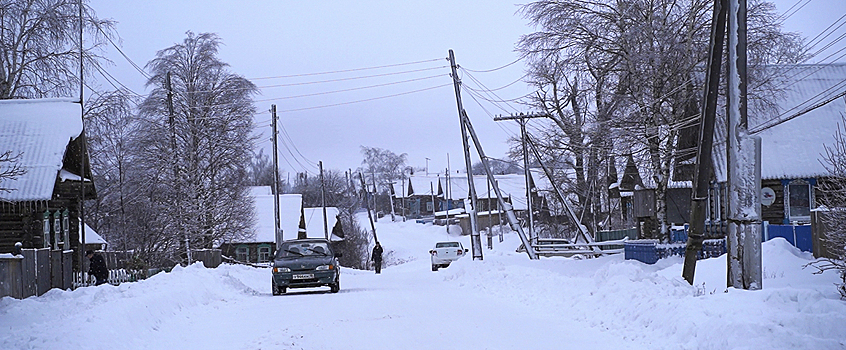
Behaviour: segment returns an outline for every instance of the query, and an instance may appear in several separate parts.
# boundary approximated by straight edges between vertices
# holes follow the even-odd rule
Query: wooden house
[[[781,65],[764,67],[772,76],[779,91],[772,91],[776,104],[772,106],[756,106],[760,101],[750,101],[748,124],[750,133],[761,137],[761,174],[762,220],[772,224],[810,224],[811,211],[818,206],[819,185],[832,177],[825,165],[825,147],[834,146],[836,130],[842,127],[846,113],[846,98],[830,98],[843,90],[846,74],[846,63],[816,65]],[[714,173],[710,191],[705,234],[719,235],[725,230],[726,208],[727,151],[725,145],[726,134],[724,108],[719,108],[713,155]],[[692,173],[690,167],[696,159],[675,160],[666,197],[668,224],[688,223],[692,186]],[[654,216],[655,204],[654,192],[647,166],[639,165],[637,169],[643,181],[641,190],[634,191],[633,212],[636,219]],[[648,164],[648,162],[634,160],[634,164]],[[624,184],[619,184],[622,194]]]
[[[824,102],[843,90],[846,79],[846,63],[830,64],[782,65],[765,67],[775,78],[783,91],[776,92],[777,106],[769,113],[762,115],[749,114],[749,131],[762,138],[761,170],[762,184],[762,220],[774,224],[811,223],[811,210],[818,206],[819,184],[828,180],[832,175],[826,167],[825,146],[832,147],[835,142],[835,132],[842,127],[846,116],[846,98],[840,97],[820,106]],[[722,144],[714,151],[715,172],[716,178],[723,188],[726,180],[726,152]],[[717,137],[724,138],[724,130],[719,130]]]
[[[80,228],[79,211],[80,199],[94,199],[96,195],[87,154],[83,154],[85,138],[83,132],[80,103],[69,99],[0,100],[0,154],[7,152],[15,159],[11,162],[0,163],[0,168],[5,169],[17,165],[24,173],[13,178],[0,179],[0,226],[0,253],[12,252],[16,242],[20,242],[23,248],[49,248],[53,250],[78,250],[80,243]],[[79,254],[73,254],[73,264],[77,267]],[[80,177],[81,169],[86,172]]]

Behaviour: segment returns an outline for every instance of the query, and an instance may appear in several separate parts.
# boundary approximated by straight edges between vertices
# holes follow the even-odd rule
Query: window
[[[786,191],[785,196],[786,201],[785,205],[787,222],[800,221],[806,222],[810,221],[810,210],[812,207],[813,200],[812,193],[812,184],[804,180],[793,180],[785,187]]]
[[[53,243],[54,243],[52,247],[55,249],[61,249],[62,240],[60,237],[62,232],[61,227],[61,212],[62,211],[58,210],[53,213]]]
[[[43,215],[42,228],[42,233],[43,243],[42,247],[50,247],[50,239],[49,241],[51,229],[50,224],[50,216],[51,216],[49,211],[45,211]]]
[[[240,246],[236,248],[236,260],[244,262],[247,262],[249,258],[249,248],[245,246]]]
[[[70,250],[70,241],[66,238],[70,237],[69,232],[69,212],[66,208],[62,213],[62,230],[61,241],[64,250]]]
[[[271,250],[269,246],[260,246],[258,249],[258,261],[259,263],[268,262],[270,259],[271,254]]]

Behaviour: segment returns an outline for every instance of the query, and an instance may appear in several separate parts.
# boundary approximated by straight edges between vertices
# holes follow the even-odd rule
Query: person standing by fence
[[[96,279],[95,285],[99,285],[103,284],[107,282],[109,273],[104,260],[103,257],[91,250],[86,251],[86,255],[89,260],[89,273],[93,275]]]

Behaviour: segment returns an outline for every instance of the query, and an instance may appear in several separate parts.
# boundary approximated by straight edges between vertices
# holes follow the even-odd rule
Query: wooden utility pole
[[[526,125],[527,119],[536,118],[551,118],[548,114],[544,113],[540,114],[531,113],[527,114],[520,113],[519,115],[503,116],[494,117],[494,121],[512,120],[516,120],[519,124],[521,128],[521,140],[523,152],[524,170],[525,181],[527,200],[527,206],[529,225],[529,239],[537,238],[534,232],[533,200],[532,195],[530,179],[530,171],[528,159],[527,140]]]
[[[175,184],[177,187],[180,177],[178,163],[176,138],[175,123],[175,114],[173,104],[173,91],[171,81],[171,73],[168,71],[165,78],[165,82],[167,93],[167,104],[169,116],[169,123],[171,140],[171,144],[173,155],[173,172]],[[182,223],[182,211],[181,213],[182,204],[180,200],[181,196],[179,191],[176,191],[176,204],[177,216],[176,220],[177,226],[177,230],[183,230]],[[184,230],[184,236],[187,260],[189,266],[191,263],[191,256],[189,235],[187,230]]]
[[[559,199],[566,209],[567,213],[575,225],[579,228],[579,232],[577,233],[575,241],[578,242],[578,238],[581,237],[585,243],[592,244],[594,241],[587,228],[581,221],[564,196],[563,192],[554,180],[551,170],[547,168],[541,159],[540,154],[533,142],[527,136],[526,141],[531,148],[542,168]],[[595,246],[589,248],[597,254],[601,253],[601,250]]]
[[[472,256],[474,260],[476,259],[483,260],[481,239],[478,228],[476,208],[478,207],[478,201],[472,174],[472,164],[469,145],[467,137],[467,127],[464,121],[466,118],[466,113],[463,107],[460,92],[460,87],[461,83],[457,74],[457,66],[455,62],[453,50],[449,50],[449,58],[453,79],[460,124],[461,128],[462,142],[464,150],[466,171],[468,181],[469,197],[469,209],[465,205],[465,210],[470,219]]]
[[[359,173],[359,176],[362,188],[362,193],[364,197],[363,199],[365,203],[368,214],[368,216],[375,242],[379,243],[375,228],[373,217],[371,213],[369,202],[366,197],[367,197],[367,193],[366,186],[362,173]]]
[[[713,135],[715,126],[718,90],[720,78],[722,57],[725,34],[728,0],[714,0],[714,4],[707,72],[705,79],[704,102],[702,107],[699,143],[696,161],[696,171],[694,175],[694,185],[690,216],[690,225],[686,247],[682,277],[692,285],[694,281],[696,259],[704,241],[705,223],[708,205],[708,195],[711,177],[713,171],[712,162]]]
[[[280,249],[281,244],[284,240],[283,233],[280,226],[280,215],[279,211],[280,207],[279,198],[280,192],[278,186],[279,182],[278,165],[277,136],[277,123],[276,104],[271,105],[272,121],[271,125],[272,127],[272,140],[274,176],[273,193],[274,191],[274,207],[275,233],[276,249]]]
[[[79,260],[78,267],[82,278],[81,285],[84,285],[85,279],[85,273],[83,270],[83,263],[85,256],[85,249],[86,235],[84,215],[85,185],[85,163],[86,145],[84,119],[84,68],[83,64],[84,60],[83,37],[83,1],[78,0],[79,20],[79,50],[80,90],[79,100],[80,106],[82,129],[79,139],[81,144],[80,167],[80,198],[78,203],[79,230],[80,239]],[[70,237],[66,237],[66,241],[70,241]]]
[[[324,229],[325,239],[329,240],[328,222],[327,215],[325,199],[325,185],[324,178],[323,165],[322,161],[319,161],[320,180],[321,186],[321,200],[323,219],[323,225]]]
[[[746,0],[730,0],[728,19],[729,64],[727,77],[728,87],[726,95],[727,103],[728,145],[727,149],[728,173],[728,195],[727,270],[727,285],[737,288],[757,290],[762,288],[761,228],[761,203],[760,199],[761,179],[761,137],[749,135],[747,116],[747,13]]]
[[[539,259],[534,249],[518,221],[512,207],[509,203],[505,202],[501,192],[497,184],[493,188],[497,196],[499,206],[506,211],[506,215],[512,230],[516,231],[521,239],[522,242],[530,259]],[[471,136],[475,146],[478,152],[489,182],[493,184],[497,183],[491,170],[487,157],[485,155],[480,142],[469,119],[465,113],[463,116],[463,121],[466,125],[467,130]]]

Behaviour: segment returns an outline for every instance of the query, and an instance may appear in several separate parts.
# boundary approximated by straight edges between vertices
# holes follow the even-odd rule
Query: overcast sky
[[[276,103],[280,126],[280,168],[287,172],[317,172],[316,162],[322,160],[326,169],[355,169],[361,162],[360,146],[377,147],[408,154],[408,164],[415,167],[429,167],[430,173],[447,168],[447,153],[453,170],[464,166],[455,94],[449,77],[448,50],[454,49],[457,64],[469,71],[458,74],[469,88],[496,90],[490,98],[513,99],[532,92],[522,81],[511,85],[526,73],[522,61],[492,72],[483,72],[513,63],[518,57],[513,48],[520,36],[533,30],[518,12],[520,5],[507,1],[351,1],[157,0],[135,1],[91,0],[98,17],[116,19],[123,52],[142,67],[160,50],[183,41],[186,31],[218,33],[224,44],[218,56],[230,65],[231,71],[252,80],[262,91],[255,99],[260,113],[255,118],[256,132],[262,135],[260,145],[270,155],[270,105]],[[515,122],[494,122],[491,116],[529,110],[517,104],[497,106],[463,92],[463,103],[488,156],[502,158],[507,150],[506,139],[520,131]],[[780,12],[810,1],[785,21],[785,28],[811,39],[846,13],[845,0],[774,0]],[[106,70],[137,94],[146,94],[145,79],[112,48],[106,54],[115,63]],[[103,89],[114,89],[104,81],[99,84]],[[844,27],[828,40],[846,32]],[[308,74],[352,70],[329,74]]]

